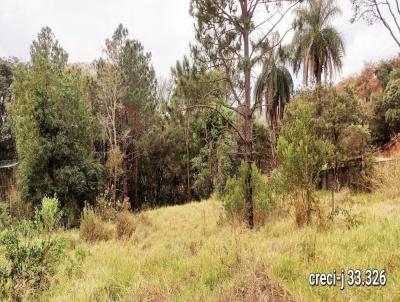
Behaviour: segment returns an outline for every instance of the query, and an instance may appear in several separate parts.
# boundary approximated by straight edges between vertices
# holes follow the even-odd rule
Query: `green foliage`
[[[70,202],[74,202],[82,205],[84,200],[93,199],[97,193],[98,183],[101,176],[101,167],[93,157],[92,136],[92,122],[93,118],[88,104],[84,100],[79,83],[80,73],[66,68],[67,54],[59,45],[50,29],[45,27],[39,34],[37,41],[33,42],[31,49],[31,64],[19,64],[15,69],[15,84],[12,91],[14,96],[13,104],[8,107],[15,124],[17,150],[20,163],[18,177],[21,188],[21,196],[24,201],[40,202],[43,196],[56,194],[63,204]]]
[[[316,108],[315,104],[306,101],[298,100],[288,109],[282,124],[281,135],[278,142],[278,152],[281,174],[287,187],[287,191],[296,194],[296,189],[301,189],[313,190],[318,180],[319,173],[326,165],[333,151],[333,147],[330,142],[325,139],[317,137],[316,131]]]
[[[299,25],[294,35],[291,47],[293,54],[293,66],[296,73],[301,69],[303,70],[304,82],[307,86],[311,76],[318,84],[321,84],[323,72],[326,80],[332,79],[336,72],[341,70],[342,66],[342,59],[345,52],[343,40],[340,34],[330,23],[333,18],[341,13],[341,11],[334,1],[326,0],[311,0],[303,2],[305,4],[296,10]]]
[[[392,134],[400,132],[400,79],[394,79],[389,82],[385,90],[383,101],[383,107],[385,111],[385,119],[389,126],[390,131]]]
[[[100,218],[104,221],[115,221],[117,217],[118,213],[118,212],[121,208],[121,204],[119,203],[115,204],[104,196],[101,196],[96,199],[95,208],[95,210],[96,214],[100,216]]]
[[[4,230],[0,236],[0,245],[3,252],[8,265],[0,268],[0,298],[4,300],[15,301],[19,301],[34,300],[37,294],[46,288],[49,283],[49,279],[55,272],[58,264],[61,260],[64,253],[65,244],[63,240],[42,240],[40,239],[31,241],[20,238],[15,231],[9,230]]]
[[[314,211],[319,211],[318,202],[314,195],[315,188],[319,179],[319,174],[324,167],[327,167],[328,162],[333,150],[333,146],[328,140],[318,137],[315,132],[315,126],[316,120],[315,116],[316,110],[315,104],[301,100],[297,100],[287,111],[282,124],[281,137],[279,138],[277,150],[280,164],[279,169],[279,174],[282,179],[279,183],[283,185],[282,191],[294,205],[296,224],[300,227],[311,222],[311,213]]]
[[[236,177],[228,178],[225,189],[222,195],[222,199],[223,205],[227,213],[234,216],[240,214],[244,209],[244,205],[246,185],[246,178],[248,171],[248,165],[243,161],[240,166],[238,174]],[[273,205],[269,199],[267,189],[263,177],[257,167],[253,164],[251,167],[251,175],[253,195],[253,199],[255,204],[255,215],[263,216],[272,209]]]
[[[8,228],[11,224],[11,218],[8,207],[6,203],[0,203],[0,229],[3,229]]]
[[[344,218],[346,227],[349,230],[353,228],[357,228],[361,223],[361,219],[359,214],[353,214],[351,208],[336,207],[329,215],[328,218],[332,219],[335,217],[342,215]]]
[[[206,133],[201,133],[205,130],[196,128],[198,132],[196,134],[199,138],[204,135],[206,138],[205,144],[200,148],[198,155],[193,157],[192,161],[193,171],[193,189],[197,198],[204,199],[208,198],[214,190],[215,191],[220,194],[221,194],[225,187],[228,177],[234,175],[237,170],[237,162],[233,156],[236,144],[235,138],[232,134],[219,131],[218,127],[223,124],[222,119],[215,113],[209,113],[209,118],[205,115],[199,116],[196,122],[200,124],[204,121],[207,126]]]
[[[10,87],[14,80],[13,72],[12,69],[15,62],[9,60],[7,61],[0,58],[0,160],[7,160],[16,158],[15,141],[15,134],[12,128],[12,121],[9,114],[6,109],[6,103],[11,102],[11,94]]]
[[[37,225],[34,220],[23,219],[17,220],[17,224],[14,224],[17,233],[26,238],[33,238],[38,236],[42,230],[38,229]]]
[[[59,226],[62,216],[62,212],[59,208],[59,202],[56,196],[52,197],[54,198],[44,197],[42,200],[40,208],[37,208],[35,212],[35,224],[39,230],[49,233],[55,230]]]

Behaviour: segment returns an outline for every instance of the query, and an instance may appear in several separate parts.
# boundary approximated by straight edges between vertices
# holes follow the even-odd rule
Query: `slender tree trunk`
[[[273,169],[277,167],[277,139],[278,135],[277,130],[277,114],[280,114],[275,111],[279,109],[277,108],[273,108],[273,114],[271,117],[271,140],[272,160],[272,167]]]
[[[189,124],[189,114],[188,110],[186,110],[185,117],[185,142],[186,146],[187,166],[187,202],[191,202],[192,198],[191,193],[190,174],[190,154],[189,137],[190,133]]]
[[[114,205],[116,205],[117,201],[116,190],[117,192],[117,181],[118,177],[117,172],[115,167],[114,170],[114,175],[112,187],[112,193]]]
[[[266,97],[267,97],[267,108],[266,112],[267,116],[267,120],[269,124],[271,130],[270,134],[271,150],[271,170],[275,168],[277,165],[277,156],[276,152],[277,144],[277,139],[276,126],[277,122],[276,118],[277,114],[277,109],[278,108],[274,107],[272,89],[268,89]],[[270,78],[269,81],[268,87],[272,87],[272,81]]]
[[[244,120],[243,129],[245,142],[244,155],[247,166],[245,201],[246,209],[247,222],[250,229],[254,228],[254,208],[253,199],[252,176],[253,139],[252,127],[253,129],[251,106],[251,65],[245,67],[244,74],[245,72],[244,93],[245,98],[244,107]],[[249,27],[250,27],[249,21],[248,2],[247,0],[243,4],[242,13],[244,21],[245,27],[243,31],[244,59],[247,64],[251,64],[250,59]]]
[[[128,199],[128,167],[127,148],[127,144],[125,140],[124,139],[123,146],[123,197],[124,201],[127,197]]]
[[[134,149],[134,158],[133,177],[133,196],[132,207],[135,208],[139,208],[138,193],[138,188],[139,176],[138,178],[139,172],[138,173],[139,167],[139,152],[137,147],[135,144]]]
[[[317,85],[320,85],[322,81],[322,67],[320,63],[318,58],[316,58],[315,72],[314,70]]]

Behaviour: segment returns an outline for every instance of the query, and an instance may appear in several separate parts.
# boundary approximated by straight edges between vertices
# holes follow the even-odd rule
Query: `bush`
[[[80,237],[84,240],[88,242],[94,242],[104,240],[109,240],[112,236],[112,232],[105,225],[99,216],[95,212],[91,206],[87,205],[83,209],[82,213],[80,227]]]
[[[28,241],[20,239],[15,231],[5,230],[0,234],[0,243],[4,251],[4,255],[7,265],[0,268],[0,300],[6,300],[17,301],[34,300],[37,294],[48,286],[50,277],[54,274],[57,266],[61,259],[64,252],[65,244],[63,240],[46,240]]]
[[[319,213],[319,201],[315,194],[315,189],[318,182],[320,173],[325,166],[326,168],[334,150],[333,144],[323,136],[321,138],[316,131],[316,126],[319,123],[317,106],[315,103],[299,99],[291,106],[287,108],[281,127],[281,135],[278,141],[277,152],[280,165],[278,166],[279,173],[276,174],[282,179],[278,182],[281,186],[281,191],[292,204],[294,208],[295,223],[300,227],[311,223],[312,213]]]
[[[7,205],[4,203],[0,203],[0,229],[4,229],[9,227],[11,224],[11,219]]]
[[[117,204],[117,208],[115,207],[113,202],[102,196],[103,197],[100,197],[96,200],[95,211],[101,218],[102,220],[107,221],[115,221],[117,217],[118,213],[118,207],[121,207],[118,202]]]
[[[119,214],[118,213],[116,224],[116,234],[118,239],[127,238],[131,237],[135,231],[137,226],[137,222],[135,218],[132,214],[127,211],[124,211]]]
[[[38,230],[37,226],[35,222],[31,220],[30,220],[23,219],[18,221],[18,224],[16,224],[16,230],[21,236],[29,238],[33,238],[34,236],[38,236],[38,233],[42,230]]]
[[[222,195],[222,199],[223,205],[229,216],[243,216],[242,214],[245,204],[245,179],[247,172],[247,163],[242,162],[239,171],[238,176],[234,178],[228,178],[225,189]],[[273,207],[272,203],[268,196],[266,184],[261,173],[253,163],[252,168],[251,167],[254,207],[254,215],[256,221],[262,222]]]
[[[62,212],[59,208],[59,202],[56,196],[52,198],[46,197],[42,199],[40,208],[35,209],[35,223],[38,229],[39,230],[47,232],[51,232],[55,230],[59,225],[62,216]]]

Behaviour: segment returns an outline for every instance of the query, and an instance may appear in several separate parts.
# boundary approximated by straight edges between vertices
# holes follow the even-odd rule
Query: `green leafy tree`
[[[18,178],[21,186],[21,195],[24,201],[39,202],[43,196],[50,196],[57,194],[63,206],[69,203],[77,203],[82,207],[84,200],[94,200],[97,193],[99,181],[101,174],[101,168],[93,156],[92,135],[92,118],[90,109],[84,99],[79,87],[78,80],[79,75],[66,69],[67,59],[67,54],[59,45],[50,28],[46,27],[41,30],[36,41],[31,45],[31,62],[27,64],[20,64],[16,67],[15,76],[16,80],[13,88],[14,102],[9,108],[15,124],[17,150],[20,163]]]
[[[12,130],[12,121],[6,109],[6,103],[11,101],[11,94],[10,87],[13,82],[14,78],[12,68],[15,62],[0,59],[0,160],[8,160],[16,158],[15,141],[15,136]]]
[[[295,32],[292,43],[293,61],[292,60],[294,72],[298,73],[302,68],[304,84],[307,86],[311,77],[319,84],[322,82],[322,75],[325,74],[325,80],[331,78],[342,69],[342,59],[345,53],[344,43],[341,36],[334,27],[330,25],[330,20],[342,12],[336,5],[336,1],[326,0],[307,0],[304,5],[297,9],[296,13],[299,24]]]
[[[319,209],[318,200],[315,195],[316,186],[318,181],[321,170],[329,164],[329,159],[333,151],[333,146],[328,140],[318,137],[315,126],[317,123],[316,117],[317,109],[315,103],[309,102],[302,100],[296,100],[293,106],[289,106],[282,123],[281,135],[278,141],[279,172],[281,177],[282,191],[293,203],[295,211],[296,222],[298,226],[311,223],[312,211],[318,212]]]
[[[270,133],[270,139],[272,146],[271,151],[272,167],[276,167],[276,148],[278,133],[278,126],[283,116],[285,106],[289,103],[293,90],[293,80],[291,75],[284,63],[284,59],[285,55],[282,49],[272,49],[270,54],[264,62],[262,71],[255,84],[255,98],[259,104],[264,104],[267,122],[271,130]],[[260,109],[264,107],[261,105]]]
[[[383,100],[382,106],[385,113],[385,119],[388,124],[390,134],[392,135],[396,134],[400,132],[400,78],[396,78],[398,79],[391,80],[385,90]]]
[[[194,56],[204,66],[216,66],[221,69],[221,80],[225,81],[229,90],[228,101],[221,105],[235,112],[238,116],[237,123],[232,123],[226,119],[239,138],[241,146],[240,151],[247,166],[246,189],[245,196],[246,219],[250,228],[254,227],[253,214],[253,198],[251,166],[253,161],[253,121],[254,113],[258,106],[254,98],[254,89],[252,81],[252,76],[256,75],[256,66],[261,65],[265,58],[271,50],[279,45],[285,34],[275,44],[273,39],[278,25],[287,13],[296,5],[299,1],[288,1],[289,5],[282,5],[282,1],[274,0],[262,1],[240,0],[219,0],[213,1],[191,0],[190,14],[196,19],[195,31],[197,43],[192,48]],[[210,109],[218,111],[213,104]]]
[[[199,106],[205,108],[212,106],[219,107],[219,111],[224,111],[225,116],[232,115],[232,111],[218,104],[224,104],[226,95],[226,88],[223,81],[218,81],[219,77],[218,71],[205,71],[201,67],[191,63],[186,56],[181,62],[178,61],[175,67],[171,70],[175,80],[175,85],[173,99],[178,110],[182,112],[181,119],[185,134],[187,194],[187,200],[191,201],[191,177],[192,164],[195,164],[198,172],[194,185],[196,192],[202,191],[201,197],[208,197],[207,191],[213,191],[213,180],[211,168],[211,161],[215,159],[216,153],[209,150],[211,146],[215,146],[222,133],[221,129],[225,124],[221,117],[216,117],[217,113],[209,114],[211,113],[192,110]],[[204,137],[205,144],[198,141]],[[206,185],[207,179],[210,183],[209,187]],[[204,169],[207,165],[211,169]],[[200,159],[207,160],[202,162]],[[207,174],[212,177],[206,177]],[[201,152],[203,156],[199,156]]]
[[[124,198],[130,197],[133,208],[140,207],[139,193],[140,187],[140,166],[144,151],[142,146],[144,137],[147,131],[154,123],[156,104],[156,90],[157,86],[154,69],[151,64],[151,53],[145,53],[142,44],[138,41],[130,39],[128,30],[119,24],[111,39],[106,39],[105,58],[98,61],[98,83],[100,88],[99,101],[103,108],[101,112],[102,118],[107,122],[102,122],[112,141],[110,145],[114,148],[119,147],[123,156],[122,191]],[[117,190],[117,185],[114,180],[114,190]],[[132,184],[132,191],[129,190],[129,183]]]
[[[224,208],[229,216],[236,216],[242,212],[245,208],[244,200],[245,200],[244,196],[246,191],[247,165],[246,163],[242,162],[236,177],[232,177],[228,178],[225,190],[222,195],[222,200]],[[256,220],[260,221],[264,219],[267,213],[273,208],[273,204],[269,202],[267,188],[260,170],[253,164],[252,167],[252,186],[254,194],[254,198],[256,211],[255,212]]]
[[[319,99],[317,106],[317,122],[314,127],[318,130],[319,137],[324,137],[333,145],[333,153],[331,156],[329,166],[334,170],[335,174],[335,190],[339,189],[339,168],[348,165],[351,161],[356,162],[362,159],[368,152],[371,138],[366,116],[363,112],[363,109],[353,88],[345,87],[343,93],[332,87],[328,88],[318,89],[320,91],[310,94],[311,102]]]

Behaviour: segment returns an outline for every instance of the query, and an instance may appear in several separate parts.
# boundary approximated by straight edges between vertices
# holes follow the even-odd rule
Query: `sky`
[[[50,26],[62,46],[69,54],[69,62],[91,62],[101,56],[105,39],[111,37],[118,24],[122,23],[129,31],[131,38],[138,40],[143,44],[146,51],[152,53],[152,61],[158,77],[167,78],[170,74],[170,68],[184,55],[189,53],[189,43],[194,40],[193,20],[189,14],[189,0],[35,0],[0,0],[0,57],[14,56],[24,60],[29,60],[29,46],[43,26]],[[344,14],[334,20],[333,24],[343,36],[346,49],[342,73],[336,80],[346,77],[360,71],[365,63],[393,56],[398,53],[398,48],[382,25],[376,24],[370,27],[361,21],[354,24],[348,22],[352,16],[350,0],[339,0],[338,3]]]

